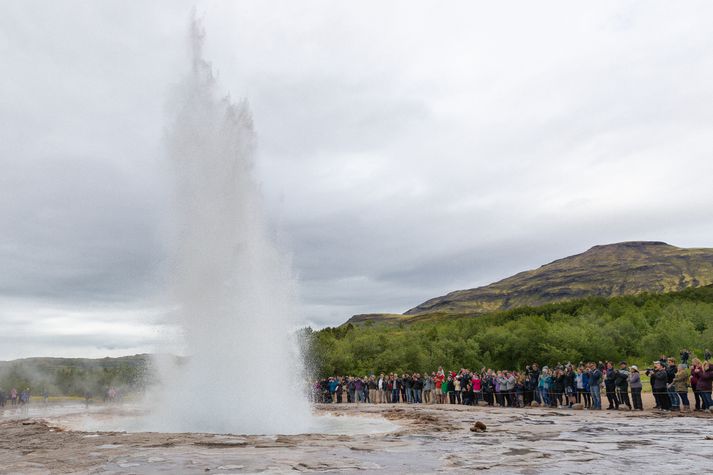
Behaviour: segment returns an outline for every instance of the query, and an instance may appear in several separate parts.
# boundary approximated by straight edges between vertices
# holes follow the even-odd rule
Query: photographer
[[[667,390],[668,380],[668,376],[664,367],[660,361],[654,361],[654,369],[647,369],[646,373],[650,378],[652,384],[653,394],[658,408],[663,411],[668,412],[671,406]]]

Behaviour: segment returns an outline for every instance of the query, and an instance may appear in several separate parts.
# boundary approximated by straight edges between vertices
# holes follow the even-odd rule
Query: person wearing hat
[[[642,390],[642,385],[638,368],[635,364],[630,367],[629,380],[629,385],[631,389],[632,397],[632,401],[634,410],[639,410],[643,411],[643,405],[641,396]]]
[[[631,405],[628,394],[629,373],[626,361],[621,361],[619,365],[620,366],[616,373],[615,381],[616,395],[618,402],[622,405],[626,405],[631,411]]]

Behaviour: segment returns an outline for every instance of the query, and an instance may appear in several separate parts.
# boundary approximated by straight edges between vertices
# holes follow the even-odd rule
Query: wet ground
[[[452,406],[364,405],[316,406],[316,414],[328,416],[321,423],[327,433],[281,436],[259,436],[176,433],[125,432],[108,429],[136,417],[136,409],[129,406],[100,406],[88,408],[72,404],[32,408],[28,411],[6,410],[0,416],[0,474],[106,473],[117,474],[196,474],[328,472],[393,473],[432,473],[440,471],[462,472],[476,470],[492,473],[602,473],[606,472],[653,473],[710,473],[713,456],[713,416],[706,414],[658,414],[649,412],[553,410],[540,408],[512,409]],[[471,432],[470,428],[478,420],[487,426],[486,432]]]

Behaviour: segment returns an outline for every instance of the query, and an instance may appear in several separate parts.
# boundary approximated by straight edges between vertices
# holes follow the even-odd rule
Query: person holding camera
[[[665,412],[669,412],[671,405],[671,401],[669,397],[667,389],[668,381],[668,374],[661,361],[654,361],[654,368],[647,369],[646,374],[650,377],[653,393],[656,403],[657,408]]]

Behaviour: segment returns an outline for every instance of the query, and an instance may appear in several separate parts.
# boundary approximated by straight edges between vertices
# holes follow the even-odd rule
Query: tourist
[[[355,398],[354,385],[354,380],[350,375],[347,379],[346,389],[347,391],[347,403],[353,403]]]
[[[457,404],[461,404],[462,400],[461,395],[462,386],[461,388],[462,369],[453,379],[453,397],[451,398],[452,402]]]
[[[697,358],[693,358],[691,367],[690,372],[690,384],[694,395],[695,407],[694,411],[698,411],[702,410],[702,400],[698,386],[699,377],[703,370],[701,361]]]
[[[484,376],[485,377],[481,377],[481,382],[482,388],[483,398],[487,405],[491,407],[494,406],[495,402],[494,393],[495,389],[494,384],[494,376],[491,369],[486,369],[488,370],[483,372]]]
[[[576,373],[573,369],[572,365],[568,364],[565,370],[565,393],[567,400],[566,399],[567,406],[571,408],[577,401]]]
[[[521,408],[525,406],[524,398],[525,390],[525,384],[526,378],[524,374],[517,373],[515,380],[514,393],[514,407]]]
[[[539,377],[538,386],[538,390],[540,395],[541,405],[550,405],[550,399],[549,394],[551,379],[548,366],[544,366],[541,373]]]
[[[413,386],[414,398],[414,402],[419,404],[422,403],[423,381],[420,373],[416,373],[414,376]]]
[[[597,410],[601,410],[601,391],[602,373],[601,371],[594,362],[589,362],[589,384],[590,392],[592,400],[592,409]]]
[[[713,413],[713,402],[711,398],[711,394],[713,383],[713,369],[709,361],[705,361],[703,364],[702,370],[699,376],[697,389],[698,389],[702,399],[702,409]]]
[[[667,372],[660,360],[654,362],[654,368],[651,370],[647,370],[646,374],[650,377],[654,397],[656,401],[656,407],[661,410],[667,412],[670,410],[671,404],[667,389],[668,381],[668,377]]]
[[[686,367],[688,367],[688,360],[690,356],[690,353],[687,348],[680,351],[681,363],[682,364]]]
[[[473,404],[477,406],[482,398],[482,380],[477,372],[474,372],[472,376],[471,380],[473,395]]]
[[[336,403],[336,391],[339,384],[339,378],[337,377],[331,377],[328,379],[329,383],[328,387],[331,398],[332,403]]]
[[[541,400],[538,388],[539,378],[541,372],[538,363],[534,362],[530,367],[528,373],[530,377],[530,384],[532,393],[531,397],[531,401],[541,403]]]
[[[335,388],[336,400],[337,403],[340,404],[343,402],[344,380],[343,378],[337,378],[336,381],[337,383]]]
[[[373,374],[369,378],[367,383],[368,387],[368,394],[369,402],[374,403],[379,402],[377,394],[378,392],[378,382]]]
[[[445,380],[445,375],[442,367],[439,367],[437,374],[435,376],[435,386],[436,404],[444,404],[444,396],[443,387]]]
[[[409,404],[413,403],[413,380],[411,375],[405,374],[403,377],[404,381],[403,381],[405,392],[405,402]]]
[[[515,392],[515,388],[517,380],[516,374],[510,371],[505,371],[504,375],[504,379],[505,387],[504,386],[505,399],[509,407],[516,407],[515,400],[516,402]]]
[[[630,369],[629,378],[629,385],[631,389],[632,397],[632,401],[634,410],[639,410],[643,411],[643,406],[642,399],[641,395],[643,387],[640,378],[640,374],[636,365],[632,365]]]
[[[448,399],[450,404],[455,404],[455,394],[454,377],[449,372],[447,379],[445,386],[444,384],[446,395],[447,393]]]
[[[712,356],[710,350],[706,349],[704,353],[704,361],[709,361],[710,363]]]
[[[589,393],[588,382],[589,377],[587,371],[586,373],[581,365],[577,370],[575,377],[575,384],[577,393],[577,403],[582,404],[585,409],[589,409],[590,407],[591,397]]]
[[[386,396],[386,382],[387,384],[386,378],[383,372],[381,372],[377,380],[377,403],[382,404],[387,401]]]
[[[613,363],[607,360],[605,368],[605,376],[604,381],[606,393],[607,400],[609,405],[606,410],[613,410],[619,408],[619,402],[616,396],[616,373],[613,367]]]
[[[556,368],[554,374],[550,388],[550,399],[552,407],[562,407],[563,403],[565,388],[565,378],[564,373],[561,368]]]
[[[677,394],[680,399],[681,407],[680,412],[690,412],[690,405],[688,397],[689,378],[690,378],[686,364],[680,363],[677,372],[672,383]]]
[[[616,395],[618,401],[620,405],[624,405],[630,410],[632,409],[628,394],[629,376],[629,372],[627,369],[627,364],[625,361],[621,361],[619,370],[616,373],[615,381]]]
[[[30,388],[27,388],[21,392],[20,397],[20,403],[21,405],[25,405],[29,404],[30,400]]]
[[[680,406],[680,402],[679,397],[674,387],[673,382],[678,369],[674,358],[668,358],[667,361],[666,371],[667,373],[667,391],[671,404],[671,411],[678,411]]]

